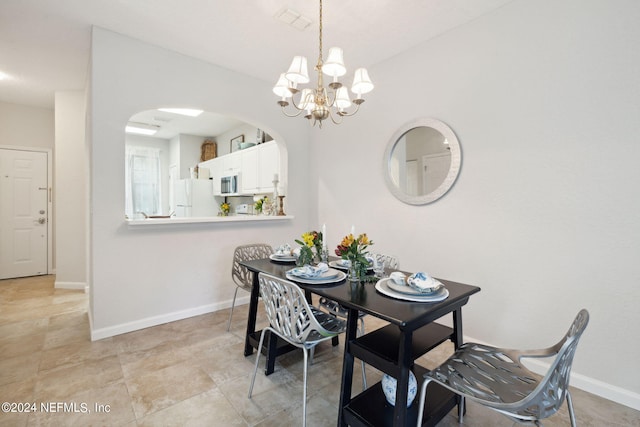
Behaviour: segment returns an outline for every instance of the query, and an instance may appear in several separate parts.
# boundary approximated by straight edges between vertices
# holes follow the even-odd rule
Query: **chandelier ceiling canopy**
[[[276,95],[280,97],[278,103],[282,108],[284,114],[289,117],[296,117],[302,114],[314,126],[317,122],[322,128],[322,122],[329,118],[338,125],[343,117],[355,115],[364,101],[362,95],[371,91],[374,87],[365,68],[359,68],[355,70],[351,91],[355,94],[355,99],[350,99],[348,90],[338,79],[346,74],[342,49],[338,47],[330,47],[326,61],[323,61],[322,28],[322,0],[319,0],[319,52],[318,61],[315,67],[317,74],[317,85],[315,89],[298,87],[310,82],[307,64],[307,58],[303,56],[295,56],[287,72],[281,74],[273,90]],[[324,87],[323,74],[327,75],[331,80],[328,87]]]

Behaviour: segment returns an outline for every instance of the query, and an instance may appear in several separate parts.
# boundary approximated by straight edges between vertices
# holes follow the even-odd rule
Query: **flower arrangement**
[[[345,236],[335,250],[336,255],[341,257],[342,259],[350,261],[350,275],[352,280],[359,280],[365,276],[369,263],[369,262],[366,258],[368,246],[372,245],[375,243],[369,239],[366,233],[361,234],[356,238],[350,233],[349,235]]]
[[[301,245],[300,252],[298,259],[298,265],[306,265],[311,263],[316,255],[321,255],[323,240],[323,236],[321,232],[313,231],[302,233],[302,241],[296,239],[295,242]]]
[[[268,200],[268,198],[269,197],[265,196],[264,197],[255,202],[254,207],[256,211],[258,214],[262,213],[263,210],[263,206],[264,202]]]
[[[221,216],[228,216],[228,215],[230,211],[230,205],[228,202],[224,202],[220,204],[220,212]]]

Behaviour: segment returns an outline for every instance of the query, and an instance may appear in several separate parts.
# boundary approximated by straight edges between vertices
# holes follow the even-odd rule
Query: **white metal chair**
[[[315,308],[308,303],[303,292],[296,284],[286,280],[262,273],[259,273],[260,293],[270,325],[262,330],[258,349],[262,348],[266,331],[276,335],[293,345],[302,349],[304,357],[303,388],[303,426],[306,425],[307,368],[309,357],[308,352],[321,342],[328,340],[345,331],[346,323]],[[249,390],[248,398],[251,398],[260,357],[262,351],[257,351],[254,371]],[[276,339],[272,335],[269,339]]]
[[[252,287],[253,273],[241,265],[240,262],[249,260],[267,258],[274,253],[273,249],[270,245],[263,243],[250,244],[242,245],[235,248],[234,253],[231,276],[233,281],[237,286],[235,290],[227,326],[227,332],[229,331],[237,295],[238,289],[242,289],[251,293]]]
[[[574,355],[580,338],[588,323],[589,317],[588,311],[583,309],[577,315],[565,336],[555,346],[538,350],[524,350],[502,349],[474,343],[463,344],[451,357],[437,368],[424,375],[419,404],[418,426],[422,426],[422,422],[426,393],[428,384],[433,381],[461,396],[458,415],[460,424],[463,418],[465,397],[505,415],[515,422],[526,424],[541,425],[541,420],[555,414],[566,399],[572,427],[576,427],[575,416],[569,386],[570,372]],[[521,364],[520,359],[529,357],[538,358],[556,356],[543,379],[534,374]]]
[[[319,306],[335,317],[346,320],[348,316],[348,310],[338,302],[322,297],[319,301]],[[377,260],[382,262],[386,269],[390,269],[395,270],[399,269],[399,262],[397,258],[393,256],[381,254],[375,254]],[[364,316],[367,314],[359,311],[358,316],[359,326],[357,332],[357,336],[362,336],[365,332]],[[365,364],[362,360],[361,364],[362,370],[363,391],[367,388]]]

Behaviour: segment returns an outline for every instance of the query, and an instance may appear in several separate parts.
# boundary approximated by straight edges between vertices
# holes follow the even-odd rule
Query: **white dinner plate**
[[[433,293],[425,295],[412,295],[398,292],[389,287],[390,278],[386,278],[379,280],[374,287],[382,294],[397,299],[416,302],[437,302],[445,300],[449,295],[448,290],[443,286],[437,291]]]
[[[294,262],[296,261],[296,257],[292,255],[283,255],[273,254],[268,257],[272,260],[279,262]]]
[[[322,284],[335,283],[343,281],[347,277],[344,272],[332,269],[329,269],[328,271],[319,276],[315,278],[302,278],[286,272],[287,279],[297,282],[308,284]]]

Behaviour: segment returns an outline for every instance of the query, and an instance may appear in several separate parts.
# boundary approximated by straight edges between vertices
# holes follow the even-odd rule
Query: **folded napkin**
[[[407,280],[408,285],[413,288],[420,292],[427,293],[435,291],[439,289],[443,284],[429,275],[430,274],[422,272],[418,272],[411,275]]]
[[[289,273],[297,277],[306,278],[314,278],[320,276],[324,273],[330,269],[326,263],[320,263],[316,266],[306,265],[307,266],[299,267],[295,268],[289,271]]]
[[[291,256],[291,248],[289,244],[285,244],[278,246],[275,251],[276,256]]]

